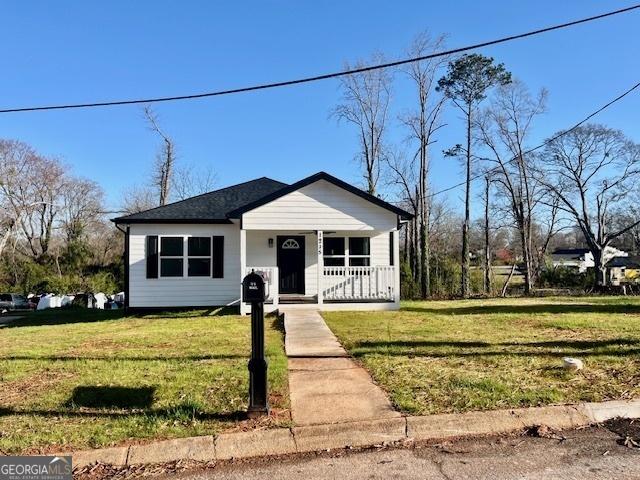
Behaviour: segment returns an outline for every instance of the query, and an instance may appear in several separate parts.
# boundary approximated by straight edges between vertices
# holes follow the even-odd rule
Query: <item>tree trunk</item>
[[[431,296],[430,280],[430,255],[429,230],[428,219],[423,218],[421,226],[421,238],[422,262],[421,269],[422,277],[421,275],[422,285],[422,298],[425,299]],[[428,218],[428,213],[423,216]]]
[[[415,219],[408,223],[407,229],[407,234],[409,237],[409,264],[411,272],[412,278],[415,282],[416,251],[415,236]]]
[[[595,271],[595,283],[597,288],[602,289],[607,286],[606,266],[604,260],[604,248],[602,249],[596,249],[593,253],[594,257]]]
[[[524,278],[524,291],[525,295],[529,295],[531,291],[531,286],[532,282],[531,278],[532,266],[532,260],[530,248],[530,245],[527,239],[526,226],[521,218],[519,230],[523,256],[523,260],[525,265]]]
[[[471,105],[467,112],[467,139],[466,162],[466,175],[465,198],[465,219],[463,224],[462,241],[461,277],[461,296],[466,299],[469,295],[470,284],[469,277],[470,266],[469,249],[469,239],[470,207],[471,164]]]
[[[511,270],[509,275],[504,284],[501,293],[501,297],[505,297],[507,293],[508,287],[517,267],[514,263]]]
[[[421,271],[421,239],[420,240],[421,227],[420,229],[422,215],[421,215],[419,203],[419,193],[417,185],[416,188],[416,198],[418,201],[417,205],[418,205],[415,213],[416,215],[414,219],[414,235],[415,251],[414,278],[415,282],[419,285],[421,281],[422,276]]]
[[[492,295],[491,262],[490,239],[489,209],[490,180],[488,176],[485,179],[485,207],[484,226],[485,240],[484,263],[484,279],[483,286],[485,295]]]

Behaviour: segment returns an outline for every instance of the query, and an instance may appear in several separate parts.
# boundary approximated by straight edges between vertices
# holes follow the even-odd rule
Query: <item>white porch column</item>
[[[246,230],[240,228],[240,277],[241,283],[244,278],[246,269]],[[248,306],[242,300],[242,283],[240,286],[240,314],[243,315],[249,313]]]
[[[323,231],[319,230],[317,232],[317,302],[319,306],[323,305],[323,280],[324,276],[323,247]]]
[[[399,309],[400,303],[400,298],[401,294],[400,289],[400,256],[399,252],[400,248],[399,235],[399,229],[396,229],[392,232],[394,248],[393,252],[394,266],[394,284],[395,298],[394,303]]]

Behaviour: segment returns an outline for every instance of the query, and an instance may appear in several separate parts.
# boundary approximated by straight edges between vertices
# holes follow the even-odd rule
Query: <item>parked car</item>
[[[6,313],[11,311],[20,310],[26,310],[30,309],[29,303],[26,297],[22,295],[11,293],[0,293],[0,313]]]

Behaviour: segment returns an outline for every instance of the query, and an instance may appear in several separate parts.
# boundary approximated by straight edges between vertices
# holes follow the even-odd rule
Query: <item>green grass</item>
[[[248,393],[247,363],[250,353],[250,322],[248,318],[216,312],[201,311],[122,318],[118,311],[53,310],[35,313],[7,328],[0,329],[0,451],[7,453],[30,453],[105,446],[141,440],[210,434],[234,428],[250,428],[256,425],[244,419]],[[269,364],[270,402],[275,414],[261,422],[260,426],[288,424],[287,364],[281,332],[274,318],[267,318],[266,337]]]
[[[388,392],[396,407],[409,414],[428,414],[633,398],[640,396],[640,298],[616,297],[560,298],[547,298],[420,302],[405,302],[399,312],[327,312],[323,314],[329,325],[352,355],[371,373],[375,381]],[[561,368],[563,356],[579,357],[585,362],[585,369],[574,374]]]

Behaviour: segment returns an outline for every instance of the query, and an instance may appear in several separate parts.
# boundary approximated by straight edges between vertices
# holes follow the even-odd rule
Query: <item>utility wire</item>
[[[528,37],[581,24],[632,11],[640,8],[640,3],[625,8],[569,22],[476,44],[422,56],[408,58],[396,61],[336,72],[291,80],[203,93],[165,97],[161,97],[88,103],[68,104],[0,109],[0,113],[28,112],[33,111],[71,109],[100,107],[186,100],[228,95],[295,85],[330,79],[375,70],[393,67],[459,53]]]
[[[566,130],[562,131],[554,136],[546,140],[542,143],[534,147],[523,152],[522,157],[542,148],[565,135],[573,131],[600,113],[616,103],[640,87],[640,81],[630,88],[618,96],[590,114]],[[466,180],[433,193],[429,195],[430,198],[466,185]],[[498,166],[481,173],[471,176],[469,181],[473,181],[485,176],[485,175],[499,172],[503,167]],[[515,161],[521,156],[515,156],[504,163],[508,164]],[[487,158],[477,158],[480,160],[494,160]]]

